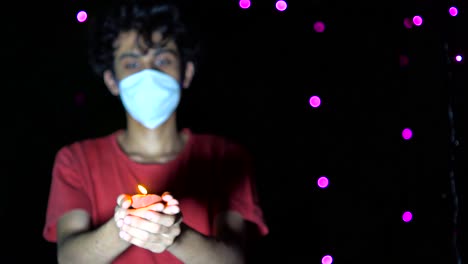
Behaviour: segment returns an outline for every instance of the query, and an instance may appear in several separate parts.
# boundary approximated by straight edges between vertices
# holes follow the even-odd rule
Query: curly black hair
[[[187,25],[181,20],[179,7],[173,1],[161,0],[114,0],[110,3],[112,7],[100,12],[90,23],[89,50],[89,62],[93,71],[98,77],[102,77],[105,70],[113,70],[114,49],[113,44],[120,32],[135,30],[141,34],[149,46],[153,46],[151,42],[151,34],[156,30],[162,33],[164,40],[170,39],[174,40],[180,52],[181,59],[182,73],[185,69],[186,62],[191,61],[196,64],[196,56],[198,49],[198,43],[192,34],[195,32],[189,31]]]

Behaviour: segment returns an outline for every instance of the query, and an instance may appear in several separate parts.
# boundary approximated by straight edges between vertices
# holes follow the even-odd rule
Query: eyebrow
[[[155,51],[154,55],[157,56],[163,53],[170,53],[176,56],[179,56],[179,52],[176,50],[172,48],[159,48]],[[126,52],[118,56],[118,61],[122,61],[124,59],[129,57],[132,58],[138,58],[142,56],[143,55],[133,52]]]
[[[127,52],[125,53],[124,53],[120,55],[119,54],[118,60],[120,61],[128,57],[134,58],[138,58],[142,56],[143,55],[131,52]]]

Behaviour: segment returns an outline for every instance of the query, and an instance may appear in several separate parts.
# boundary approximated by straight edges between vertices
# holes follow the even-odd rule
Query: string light
[[[449,170],[450,190],[452,199],[453,207],[452,226],[453,230],[452,235],[452,242],[455,258],[458,264],[462,264],[459,241],[459,224],[460,220],[458,195],[457,188],[457,182],[455,174],[456,155],[454,155],[459,144],[457,137],[455,126],[454,109],[455,97],[453,93],[454,88],[451,68],[449,64],[451,63],[450,56],[449,43],[445,41],[444,46],[448,72],[447,73],[447,77],[449,92],[448,114],[450,131],[450,159]],[[458,15],[458,9],[452,5],[448,10],[450,16],[454,17]],[[461,62],[463,58],[460,54],[455,57],[455,62]]]

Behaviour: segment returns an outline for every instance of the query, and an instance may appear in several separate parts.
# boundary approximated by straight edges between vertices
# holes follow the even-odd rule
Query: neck
[[[175,112],[167,121],[157,128],[152,130],[146,128],[129,116],[127,118],[127,128],[119,140],[122,147],[129,156],[136,156],[144,159],[162,157],[180,152],[184,145],[184,141],[181,134],[177,130]]]

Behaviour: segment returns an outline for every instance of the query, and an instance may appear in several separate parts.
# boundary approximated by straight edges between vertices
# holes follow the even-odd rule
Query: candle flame
[[[138,185],[138,189],[139,189],[141,193],[146,195],[147,193],[147,191],[145,187],[141,185]]]

